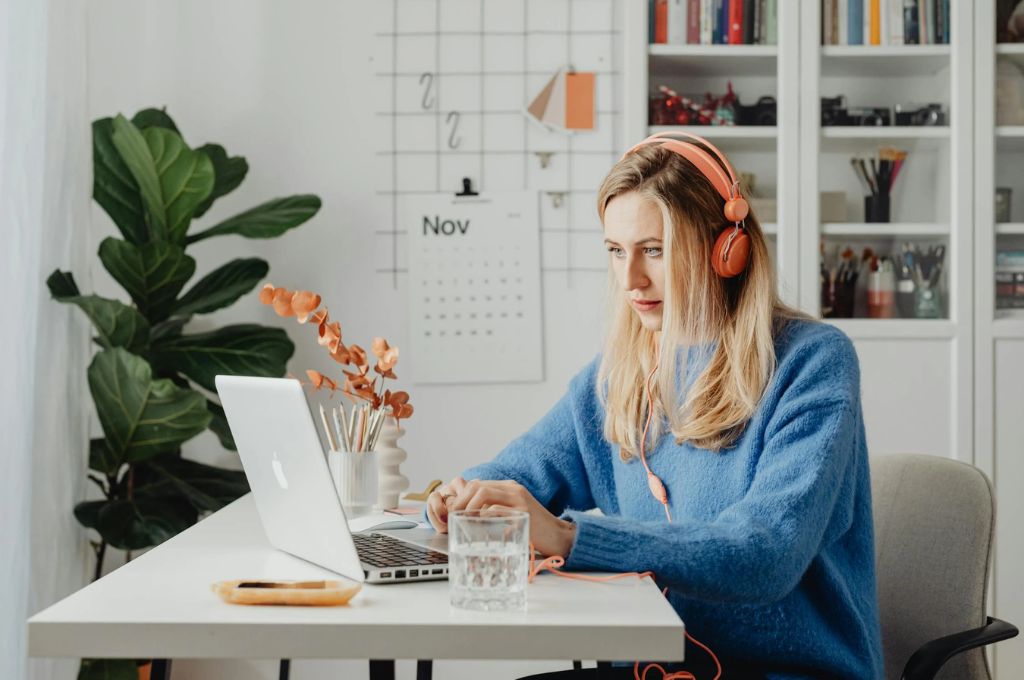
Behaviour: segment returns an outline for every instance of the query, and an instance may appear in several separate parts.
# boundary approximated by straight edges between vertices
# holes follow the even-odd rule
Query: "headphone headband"
[[[652,144],[669,149],[689,160],[711,183],[725,201],[740,197],[739,184],[734,171],[724,154],[706,139],[686,132],[662,132],[650,136],[632,147],[623,154],[622,159],[641,147]],[[708,147],[722,163],[720,164],[705,151],[689,140],[697,141]],[[675,139],[674,135],[688,138],[683,140]]]

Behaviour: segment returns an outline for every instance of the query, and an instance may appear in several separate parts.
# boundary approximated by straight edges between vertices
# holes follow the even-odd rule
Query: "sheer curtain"
[[[74,678],[78,660],[27,660],[26,618],[87,582],[87,540],[72,516],[73,503],[83,497],[90,407],[84,372],[90,355],[88,327],[76,309],[52,301],[43,281],[53,268],[74,269],[83,288],[88,289],[89,246],[87,242],[91,181],[91,141],[86,106],[85,0],[0,0],[0,289],[0,436],[3,446],[0,476],[0,657],[0,678]]]

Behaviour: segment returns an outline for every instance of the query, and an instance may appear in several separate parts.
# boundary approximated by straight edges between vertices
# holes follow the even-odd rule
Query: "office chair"
[[[886,678],[908,680],[992,680],[983,646],[1017,636],[1018,628],[1004,621],[985,615],[985,607],[994,528],[995,503],[991,483],[981,471],[968,464],[930,455],[895,454],[874,456],[870,460],[876,555],[877,587]]]
[[[995,508],[991,483],[979,469],[964,463],[929,455],[894,454],[874,457],[870,461],[876,554],[877,587],[886,679],[893,680],[992,680],[983,646],[1017,636],[1017,627],[985,614],[987,587],[994,528]],[[579,661],[573,663],[577,673],[564,672],[565,678],[599,678],[607,663],[580,672]]]

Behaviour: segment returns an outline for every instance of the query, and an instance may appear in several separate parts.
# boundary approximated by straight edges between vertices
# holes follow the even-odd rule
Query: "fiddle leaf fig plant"
[[[93,122],[94,199],[111,218],[120,235],[103,239],[97,252],[102,265],[128,296],[126,301],[81,293],[71,273],[55,270],[46,281],[54,299],[77,306],[91,320],[98,350],[87,370],[88,383],[103,435],[89,442],[89,478],[100,489],[102,498],[78,503],[74,514],[82,525],[97,532],[95,579],[101,575],[107,546],[132,551],[159,544],[197,521],[201,513],[216,510],[249,491],[243,473],[182,458],[181,445],[209,428],[227,450],[235,447],[213,384],[217,373],[281,377],[295,348],[283,329],[246,323],[189,333],[190,320],[225,308],[254,289],[270,270],[261,258],[234,258],[195,281],[196,262],[187,249],[208,238],[231,235],[253,238],[275,238],[311,219],[322,205],[318,196],[306,194],[273,199],[201,229],[194,223],[221,197],[236,189],[247,175],[248,163],[215,143],[190,148],[170,116],[161,109],[145,109],[130,120],[121,115]],[[110,661],[83,663],[81,677],[115,677],[119,671]]]

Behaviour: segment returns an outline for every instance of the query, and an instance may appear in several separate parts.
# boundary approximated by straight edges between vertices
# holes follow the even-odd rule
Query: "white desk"
[[[181,658],[515,659],[632,659],[683,660],[684,641],[683,624],[651,580],[624,579],[607,583],[592,583],[544,574],[528,587],[528,611],[515,613],[465,611],[449,607],[447,581],[367,586],[347,606],[326,608],[233,606],[223,603],[209,590],[210,583],[230,579],[288,578],[293,579],[337,578],[333,573],[270,548],[262,531],[251,496],[247,495],[169,541],[32,617],[28,623],[29,655],[34,657]]]

